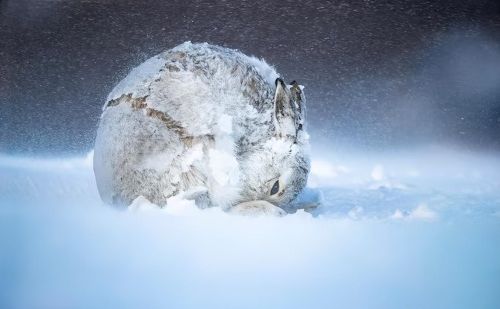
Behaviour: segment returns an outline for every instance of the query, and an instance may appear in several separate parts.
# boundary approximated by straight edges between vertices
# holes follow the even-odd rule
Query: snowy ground
[[[428,148],[389,154],[327,154],[315,156],[309,187],[320,191],[323,205],[311,215],[302,211],[282,218],[267,217],[253,218],[226,215],[217,209],[199,210],[181,201],[161,210],[120,211],[102,204],[97,194],[92,172],[90,156],[79,158],[40,159],[0,156],[0,308],[178,308],[182,307],[211,308],[500,308],[500,166],[500,159],[492,155],[468,153],[456,150]]]

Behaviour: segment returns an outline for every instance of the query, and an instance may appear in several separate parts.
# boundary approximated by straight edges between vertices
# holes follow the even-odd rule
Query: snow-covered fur
[[[182,194],[183,198],[194,199],[200,207],[219,206],[228,209],[241,203],[252,201],[266,201],[281,208],[290,203],[305,186],[310,166],[308,152],[308,137],[305,131],[305,99],[303,87],[294,82],[287,86],[271,66],[264,62],[234,50],[211,45],[187,42],[151,58],[136,68],[114,88],[108,97],[100,121],[94,150],[94,170],[100,195],[105,202],[128,205],[140,195],[159,205],[165,205],[170,197]]]

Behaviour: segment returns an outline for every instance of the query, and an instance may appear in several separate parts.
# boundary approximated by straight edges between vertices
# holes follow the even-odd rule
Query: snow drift
[[[498,246],[500,227],[499,161],[496,157],[445,150],[428,149],[389,156],[383,154],[318,156],[313,161],[308,194],[315,194],[312,188],[319,189],[323,205],[312,215],[302,211],[284,218],[231,216],[216,208],[200,210],[183,201],[176,201],[162,210],[145,203],[127,212],[103,205],[97,194],[89,157],[40,159],[0,156],[0,307],[5,308],[35,308],[164,307],[311,308],[353,307],[392,308],[495,307],[499,305],[500,252]]]

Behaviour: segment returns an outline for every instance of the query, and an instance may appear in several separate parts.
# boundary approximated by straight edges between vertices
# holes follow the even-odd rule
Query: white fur
[[[203,206],[220,206],[227,209],[240,203],[255,200],[264,200],[279,206],[292,201],[305,184],[309,167],[307,132],[293,127],[303,122],[303,115],[297,115],[295,120],[287,116],[292,109],[287,110],[282,119],[275,119],[275,101],[277,97],[286,100],[285,108],[293,103],[290,87],[276,87],[274,82],[278,75],[274,69],[262,60],[247,56],[237,51],[206,44],[194,44],[187,42],[146,61],[131,71],[129,75],[112,90],[104,107],[97,134],[94,156],[94,169],[99,192],[106,202],[117,204],[129,204],[140,195],[155,203],[163,206],[171,197],[196,188],[200,194],[195,194],[196,203]],[[271,179],[278,179],[283,182],[279,196],[269,196]]]

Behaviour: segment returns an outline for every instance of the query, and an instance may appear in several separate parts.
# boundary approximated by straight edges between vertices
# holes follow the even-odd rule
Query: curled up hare
[[[305,99],[303,87],[294,82],[286,85],[273,68],[264,62],[234,50],[211,45],[187,42],[150,59],[131,71],[129,75],[117,85],[108,97],[100,120],[94,151],[94,170],[99,193],[104,201],[111,204],[128,205],[141,196],[160,206],[166,205],[169,198],[176,196],[193,200],[200,208],[218,206],[227,211],[248,214],[260,213],[281,214],[305,186],[310,168],[308,148],[308,136],[305,130]]]

